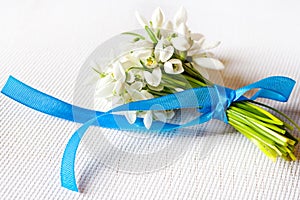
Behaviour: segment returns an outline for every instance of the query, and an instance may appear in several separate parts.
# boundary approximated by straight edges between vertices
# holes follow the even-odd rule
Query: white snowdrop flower
[[[149,71],[144,71],[144,76],[147,83],[148,84],[152,86],[156,87],[160,84],[162,76],[162,73],[160,68],[156,68],[154,69],[153,69],[152,73],[148,72]]]
[[[165,41],[166,40],[162,39],[161,40],[160,39],[155,47],[154,52],[155,57],[157,61],[165,62],[167,61],[173,56],[174,52],[174,48],[175,47],[171,46],[164,47]]]
[[[181,60],[177,59],[170,59],[168,62],[164,63],[164,71],[169,74],[180,74],[185,71],[184,70]]]
[[[171,39],[171,42],[175,49],[179,50],[180,51],[185,51],[189,50],[189,49],[191,46],[191,41],[190,41],[185,37],[181,35],[176,37],[175,37]]]

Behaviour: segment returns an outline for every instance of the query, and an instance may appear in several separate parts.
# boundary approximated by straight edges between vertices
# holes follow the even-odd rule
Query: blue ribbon
[[[221,120],[227,123],[226,110],[232,103],[237,101],[252,100],[259,98],[264,98],[283,102],[287,102],[295,84],[295,81],[289,78],[280,76],[275,76],[263,79],[259,81],[236,90],[233,90],[222,86],[216,85],[209,87],[203,87],[191,89],[157,98],[134,102],[116,107],[107,112],[102,112],[81,108],[67,103],[39,91],[29,86],[10,76],[1,92],[5,95],[24,105],[43,113],[63,119],[84,124],[72,135],[67,145],[62,159],[61,170],[61,180],[62,186],[70,190],[78,191],[74,171],[76,152],[82,137],[90,126],[99,126],[106,128],[121,130],[164,131],[200,124],[208,121],[213,118]],[[182,109],[185,108],[198,108],[202,115],[191,121],[184,124],[179,124],[163,123],[158,121],[154,121],[150,129],[146,129],[141,118],[138,118],[134,124],[129,124],[124,116],[116,114],[114,112],[138,110],[142,111],[157,110],[165,110]],[[253,89],[259,89],[250,99],[242,95]]]

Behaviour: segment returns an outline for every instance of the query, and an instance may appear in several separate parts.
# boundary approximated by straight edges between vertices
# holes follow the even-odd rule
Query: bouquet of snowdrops
[[[193,88],[212,86],[215,85],[207,79],[205,69],[222,70],[224,66],[209,50],[218,46],[220,42],[207,42],[202,34],[196,33],[192,33],[187,26],[187,11],[182,7],[176,14],[173,21],[166,21],[163,13],[161,9],[157,7],[152,16],[151,21],[147,21],[144,17],[137,13],[136,14],[137,19],[147,33],[147,37],[134,32],[125,32],[124,34],[132,35],[135,46],[130,52],[113,61],[108,67],[102,68],[98,66],[94,68],[95,72],[99,74],[97,93],[101,94],[100,97],[110,102],[114,107],[127,103],[159,97]],[[249,100],[233,102],[226,111],[228,123],[245,136],[261,149],[268,157],[275,161],[278,156],[288,160],[295,160],[294,150],[299,140],[290,134],[293,129],[290,123],[300,130],[299,126],[283,113],[273,108],[258,102]],[[145,127],[149,129],[154,120],[165,121],[173,118],[175,114],[174,110],[155,111],[150,110],[148,111],[126,111],[124,114],[130,123],[134,123],[138,117],[142,117]],[[265,109],[266,108],[272,110],[279,115],[276,116]]]

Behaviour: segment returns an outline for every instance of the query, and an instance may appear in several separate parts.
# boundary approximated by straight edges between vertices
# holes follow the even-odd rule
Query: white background
[[[237,88],[270,75],[285,75],[299,81],[300,53],[300,16],[299,12],[300,4],[296,1],[271,0],[261,1],[257,0],[245,1],[232,0],[188,1],[87,1],[43,1],[26,0],[22,1],[0,1],[0,88],[3,87],[8,76],[12,75],[38,89],[65,101],[72,102],[74,85],[79,69],[91,52],[104,41],[121,32],[140,28],[134,16],[135,9],[149,18],[153,10],[159,5],[165,12],[167,17],[171,17],[182,4],[189,12],[189,25],[194,32],[200,32],[206,35],[208,39],[222,41],[221,46],[214,52],[225,63],[226,68],[223,72],[224,84],[229,87]],[[280,159],[275,163],[269,160],[252,144],[239,133],[230,133],[220,136],[208,136],[205,140],[215,140],[219,143],[205,159],[199,154],[197,143],[189,153],[173,165],[158,172],[140,175],[126,174],[108,169],[96,163],[80,148],[76,165],[79,186],[83,193],[75,193],[60,187],[59,171],[61,158],[67,141],[78,125],[36,112],[0,95],[0,199],[300,199],[300,162],[286,162]],[[300,111],[299,104],[300,87],[298,83],[288,104],[268,102],[286,112],[294,119],[299,122]],[[296,156],[300,159],[299,149]],[[199,145],[203,139],[198,138]]]

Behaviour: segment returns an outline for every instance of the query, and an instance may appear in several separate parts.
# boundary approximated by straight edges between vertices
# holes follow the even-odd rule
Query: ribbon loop
[[[296,82],[294,80],[287,77],[279,76],[272,76],[246,86],[236,90],[236,96],[235,101],[236,101],[243,97],[244,94],[249,91],[256,88],[260,90],[254,94],[254,95],[249,99],[254,100],[258,98],[263,98],[284,102],[288,101],[290,95]]]

